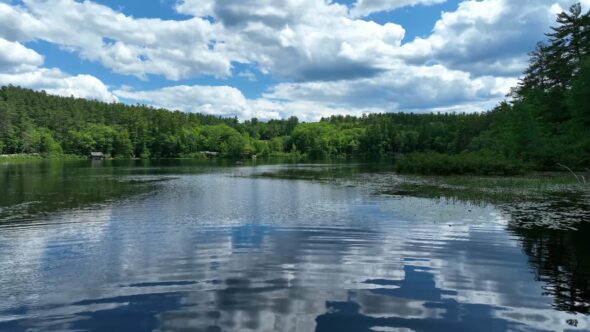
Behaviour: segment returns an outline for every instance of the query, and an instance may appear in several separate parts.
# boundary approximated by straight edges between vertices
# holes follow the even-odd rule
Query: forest
[[[369,158],[373,159],[398,158],[400,171],[428,173],[519,173],[522,169],[551,170],[566,165],[574,169],[590,168],[590,12],[582,13],[581,5],[577,4],[557,16],[556,24],[530,54],[530,62],[518,86],[514,87],[507,99],[488,112],[475,114],[457,113],[416,114],[401,113],[368,114],[361,117],[335,116],[311,123],[302,123],[296,117],[280,120],[260,121],[255,118],[241,122],[237,119],[165,110],[142,105],[129,105],[55,96],[14,86],[0,88],[0,154],[87,155],[92,151],[100,151],[114,158],[164,158],[197,157],[204,151],[216,152],[226,157],[271,156],[293,156],[312,159]]]

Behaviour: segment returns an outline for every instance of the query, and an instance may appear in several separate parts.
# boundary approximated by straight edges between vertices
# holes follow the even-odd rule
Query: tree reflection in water
[[[529,262],[533,268],[537,280],[548,283],[544,289],[546,294],[554,298],[556,309],[567,312],[576,313],[590,314],[590,261],[589,257],[590,249],[590,224],[582,222],[575,226],[577,230],[567,229],[552,229],[544,227],[534,226],[529,228],[525,227],[511,227],[511,231],[521,237],[523,250],[529,258]]]

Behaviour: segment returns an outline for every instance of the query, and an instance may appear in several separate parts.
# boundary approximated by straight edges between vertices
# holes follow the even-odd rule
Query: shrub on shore
[[[522,174],[526,171],[526,167],[521,161],[515,160],[511,160],[501,155],[495,153],[482,151],[483,152],[468,152],[459,154],[451,155],[440,153],[413,153],[405,155],[396,160],[395,169],[400,173],[413,174],[436,175],[517,175]]]

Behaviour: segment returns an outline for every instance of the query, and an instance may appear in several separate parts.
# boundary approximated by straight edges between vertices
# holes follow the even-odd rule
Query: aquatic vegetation
[[[414,153],[405,155],[395,161],[395,170],[401,173],[412,174],[437,175],[459,175],[463,174],[470,175],[516,175],[523,174],[527,168],[520,160],[511,160],[500,154],[488,151],[480,152],[469,152],[453,155],[438,153]]]
[[[282,167],[274,170],[255,173],[250,176],[264,178],[290,180],[305,180],[358,188],[375,195],[381,195],[403,197],[417,197],[443,200],[448,203],[468,203],[478,206],[493,205],[505,212],[515,224],[519,224],[524,227],[541,226],[563,229],[572,228],[581,221],[590,219],[590,186],[578,182],[567,173],[540,173],[524,176],[419,176],[401,175],[394,172],[386,165],[373,165],[369,170],[365,164],[337,165],[301,165],[297,167]]]
[[[88,157],[78,155],[68,154],[46,154],[32,153],[30,154],[6,154],[0,155],[0,164],[3,163],[29,162],[35,161],[50,160],[84,160]]]

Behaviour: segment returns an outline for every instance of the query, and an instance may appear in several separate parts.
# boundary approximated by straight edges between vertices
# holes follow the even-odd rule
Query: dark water
[[[412,331],[590,330],[590,228],[583,217],[566,228],[530,226],[499,206],[403,196],[378,195],[368,186],[350,186],[335,182],[253,176],[288,171],[305,174],[315,167],[297,165],[243,166],[214,165],[183,161],[154,164],[135,162],[92,164],[88,162],[27,164],[0,166],[0,331]],[[338,178],[352,177],[375,170],[362,166],[339,165]]]

